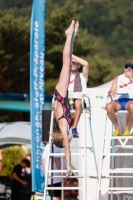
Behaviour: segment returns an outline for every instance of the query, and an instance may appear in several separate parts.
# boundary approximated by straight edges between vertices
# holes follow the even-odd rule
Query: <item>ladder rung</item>
[[[47,177],[52,179],[53,178],[66,178],[66,176],[49,176]],[[75,176],[69,176],[69,178],[84,178],[84,176],[77,176],[73,175]],[[96,176],[89,176],[86,178],[98,179],[98,177]],[[104,178],[105,178],[105,176],[101,177]]]
[[[127,191],[123,190],[121,191],[113,191],[113,195],[114,194],[116,194],[127,193],[130,194],[128,193],[133,194],[133,191],[131,191],[125,190]],[[112,193],[111,191],[108,191],[108,193]]]
[[[126,139],[124,140],[129,139],[133,139],[133,136],[111,136],[110,139]],[[109,138],[109,136],[104,136],[104,139]]]
[[[85,149],[85,147],[71,147],[71,149]],[[86,145],[86,149],[94,148],[92,147],[94,146],[89,146],[87,147]]]
[[[46,187],[46,190],[72,190],[85,189],[83,187]]]
[[[112,150],[112,148],[116,148],[129,149],[133,149],[133,145],[114,145],[114,147],[110,147]]]
[[[133,153],[103,153],[103,156],[110,156],[108,155],[115,156],[133,156]]]
[[[54,179],[55,178],[67,178],[66,176],[48,176],[48,178]],[[69,176],[68,178],[72,178],[72,179],[77,178],[84,178],[84,176]]]
[[[115,170],[108,170],[109,173],[133,173],[133,170],[127,170],[129,171],[120,169],[119,170],[113,169]],[[102,171],[101,172],[102,174]]]
[[[123,190],[128,191],[133,191],[133,187],[109,187],[107,188],[106,189],[107,190],[121,190],[119,191]],[[104,188],[100,187],[102,188],[99,188],[99,190],[105,190],[105,187]]]
[[[102,178],[105,179],[103,178],[107,179],[120,178],[133,178],[133,176],[104,176],[100,177]]]
[[[98,179],[98,177],[96,176],[88,176],[88,178],[94,179]]]
[[[49,153],[49,156],[65,156],[65,153]],[[71,153],[72,156],[78,156],[79,155],[84,156],[84,154],[82,153]]]
[[[47,173],[57,173],[62,172],[66,173],[68,171],[66,170],[48,170]],[[82,170],[73,170],[71,171],[76,173],[77,172],[82,172]]]

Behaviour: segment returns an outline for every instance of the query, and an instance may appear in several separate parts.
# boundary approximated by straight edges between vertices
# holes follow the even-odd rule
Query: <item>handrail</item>
[[[86,101],[85,98],[89,99],[88,100],[88,108],[92,107],[91,106],[90,99],[86,94],[84,94],[81,99],[82,101],[82,109],[85,110],[90,113],[90,110],[86,108],[85,109],[84,102]],[[55,95],[53,95],[52,102],[52,110],[53,108],[55,97]],[[71,111],[71,113],[72,115],[75,111],[75,109]]]
[[[109,97],[110,98],[112,102],[113,100],[113,99],[112,95],[108,94],[107,97],[107,101]]]
[[[91,106],[90,99],[87,95],[84,94],[82,97],[82,109],[88,112],[89,112],[90,115],[91,113],[91,111],[89,110]],[[89,103],[88,108],[85,108],[84,104],[85,100],[86,97],[88,100],[88,105]]]

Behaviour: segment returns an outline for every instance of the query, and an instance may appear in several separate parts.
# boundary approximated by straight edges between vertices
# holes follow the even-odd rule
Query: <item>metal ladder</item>
[[[87,134],[86,125],[86,114],[89,113],[89,122],[91,135],[92,143],[92,147],[88,147],[90,148],[88,149],[92,151],[94,155],[94,159],[95,163],[97,176],[98,176],[97,165],[96,161],[96,157],[94,145],[92,130],[91,123],[91,117],[90,119],[91,114],[89,110],[90,109],[85,108],[84,105],[84,98],[87,98],[89,102],[89,107],[90,105],[90,100],[85,94],[82,99],[82,114],[80,114],[84,116],[84,122],[83,126],[85,127],[84,130],[85,130],[83,135],[82,133],[84,144],[82,147],[78,147],[82,151],[79,153],[71,153],[71,156],[80,156],[80,158],[82,162],[82,169],[78,170],[73,170],[73,173],[77,174],[78,172],[78,175],[69,177],[70,178],[81,178],[82,180],[81,188],[80,186],[76,187],[64,187],[62,183],[62,187],[48,187],[47,184],[48,178],[52,178],[50,179],[56,178],[60,178],[64,179],[67,177],[63,175],[61,176],[49,176],[49,173],[54,173],[58,172],[62,173],[66,173],[66,170],[55,170],[49,169],[49,165],[50,159],[51,157],[59,155],[60,156],[64,156],[66,155],[62,152],[63,153],[53,153],[51,152],[52,142],[51,138],[52,139],[51,135],[53,131],[54,117],[54,112],[52,109],[51,114],[50,130],[49,143],[49,153],[48,157],[49,157],[46,168],[45,182],[44,193],[44,200],[46,200],[46,196],[47,190],[62,190],[62,200],[64,200],[63,194],[63,190],[82,190],[82,200],[89,200],[89,198],[87,198],[87,178],[94,178],[92,177],[87,177],[87,161],[86,152],[88,148],[86,142],[86,132]],[[73,140],[77,140],[77,138],[73,138]],[[80,172],[80,176],[79,174]]]
[[[133,152],[131,153],[127,153],[119,152],[118,154],[117,150],[122,149],[131,149],[133,150],[133,145],[129,145],[127,144],[129,140],[133,140],[133,136],[127,136],[129,137],[121,136],[116,136],[114,137],[107,135],[106,126],[105,127],[105,133],[102,144],[103,150],[100,162],[99,172],[98,187],[97,200],[102,200],[101,192],[104,190],[104,186],[102,185],[102,181],[105,179],[110,180],[110,183],[107,189],[108,194],[110,194],[110,200],[113,200],[113,194],[129,193],[133,193],[133,188],[131,187],[114,187],[114,181],[117,177],[117,179],[126,178],[133,178],[133,168],[115,168],[115,158],[118,156],[133,156]],[[110,160],[110,169],[108,169],[108,174],[110,175],[105,175],[104,168],[103,164],[105,156],[109,156]],[[106,140],[110,140],[109,151],[105,151]],[[118,111],[116,114],[118,119],[118,115],[125,114],[127,114],[127,111]],[[112,133],[114,128],[112,123]],[[106,118],[106,123],[107,121],[107,116]],[[128,173],[130,175],[127,175]],[[126,175],[124,175],[125,173]],[[123,124],[122,125],[123,127]],[[118,143],[120,144],[117,144]],[[117,175],[118,174],[120,175]]]

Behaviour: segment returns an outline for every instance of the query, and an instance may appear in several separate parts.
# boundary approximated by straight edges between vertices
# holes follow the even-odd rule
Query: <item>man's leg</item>
[[[20,200],[21,194],[21,190],[17,188],[14,188],[10,191],[12,191],[11,198],[11,200]]]
[[[53,197],[52,200],[61,200],[61,198],[59,197]]]
[[[75,112],[73,118],[72,132],[73,136],[77,136],[78,137],[77,127],[79,120],[82,110],[82,100],[80,99],[76,99],[75,102]]]
[[[126,128],[125,129],[124,136],[130,136],[130,128],[131,124],[133,121],[133,101],[131,101],[127,103],[126,106],[126,110],[128,111],[127,118]]]
[[[120,131],[118,123],[116,114],[114,113],[120,110],[121,106],[120,104],[114,101],[113,101],[109,103],[108,103],[106,107],[108,116],[112,122],[115,128],[115,131],[113,135],[114,136],[120,135]]]
[[[54,194],[52,200],[61,200],[61,190],[54,190],[53,192]],[[53,187],[61,187],[61,182],[53,184]]]

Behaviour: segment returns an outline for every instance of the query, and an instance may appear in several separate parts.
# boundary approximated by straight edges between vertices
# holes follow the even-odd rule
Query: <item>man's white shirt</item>
[[[116,91],[117,95],[116,94],[116,99],[125,98],[133,99],[133,83],[130,78],[126,77],[125,74],[122,74],[118,76],[117,87]]]
[[[45,159],[45,165],[47,166],[49,151],[49,145],[48,143],[44,149],[43,153],[42,158]],[[55,153],[59,153],[63,152],[61,150],[63,149],[59,148],[57,148],[54,144],[53,146],[53,152]],[[54,185],[56,183],[62,182],[62,179],[58,178],[54,178],[53,181]],[[57,170],[57,168],[55,162],[53,162],[53,170]],[[61,176],[61,173],[53,173],[53,176]],[[48,185],[51,185],[51,180],[52,179],[48,178]],[[62,159],[61,158],[60,154],[59,156],[54,156],[54,157]],[[51,158],[50,161],[49,169],[51,169]],[[63,160],[63,166],[65,166],[64,159]]]
[[[73,92],[74,88],[75,79],[75,75],[71,75],[70,78],[68,90],[68,98],[71,99],[69,98],[81,99],[83,95],[85,90],[86,90],[87,86],[87,84],[88,78],[85,78],[83,75],[83,73],[80,73],[81,82],[82,88],[82,92]]]

